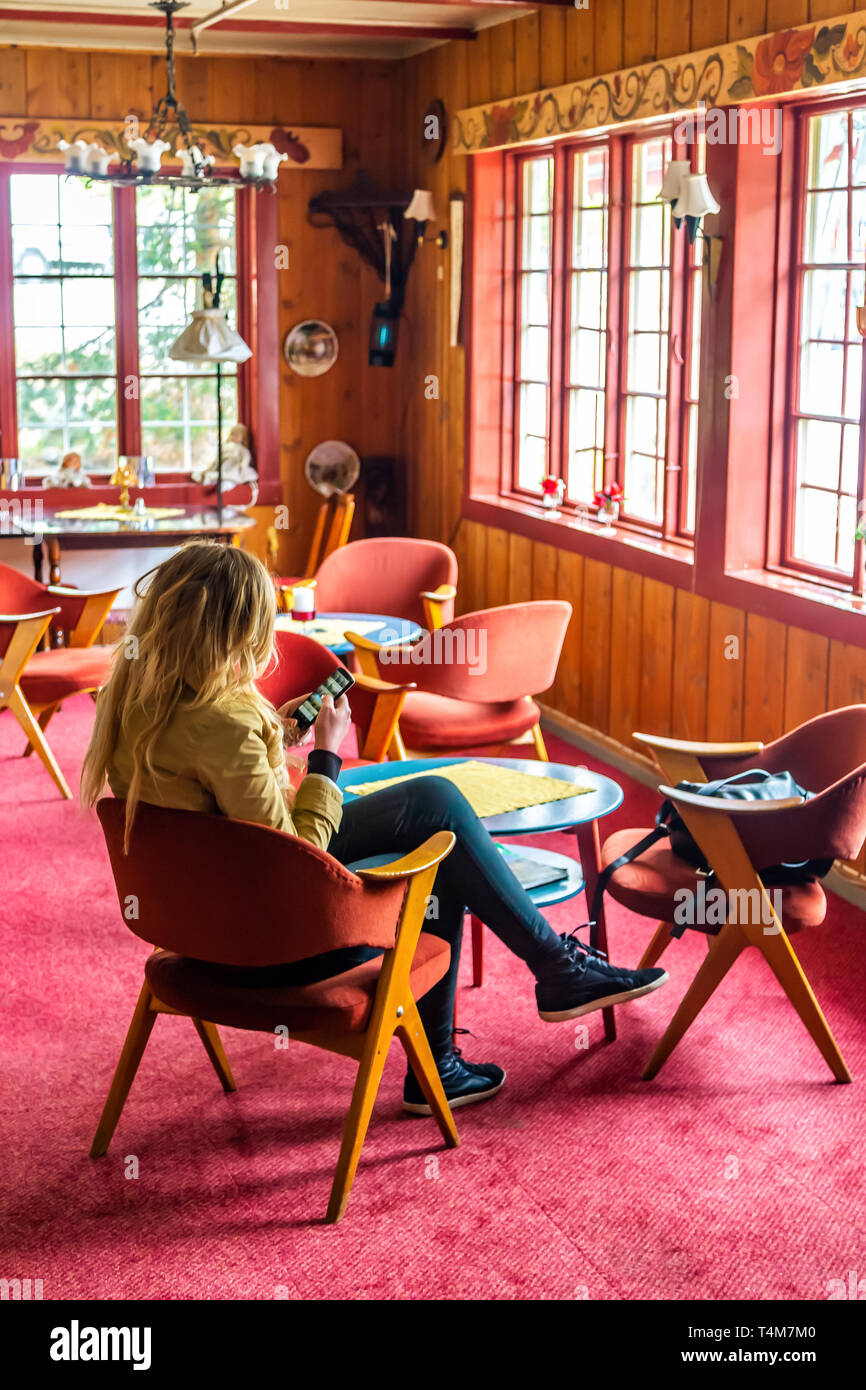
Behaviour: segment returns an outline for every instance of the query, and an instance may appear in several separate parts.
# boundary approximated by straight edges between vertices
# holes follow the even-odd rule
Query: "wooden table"
[[[59,517],[56,512],[45,512],[41,520],[30,525],[19,521],[11,524],[9,534],[33,539],[33,557],[34,579],[44,583],[45,550],[49,561],[49,584],[61,584],[61,551],[115,548],[142,548],[177,545],[193,537],[211,538],[229,544],[242,532],[255,526],[255,519],[245,513],[224,507],[221,518],[216,509],[178,507],[170,509],[182,514],[162,518],[129,516],[129,519]]]

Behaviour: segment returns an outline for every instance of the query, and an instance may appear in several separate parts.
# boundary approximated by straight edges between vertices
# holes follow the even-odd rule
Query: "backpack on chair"
[[[597,923],[604,893],[613,874],[620,868],[637,859],[662,838],[669,837],[671,851],[711,880],[715,874],[672,801],[666,798],[655,817],[655,829],[606,867],[599,876],[591,910],[591,928]],[[750,769],[730,777],[707,783],[679,782],[676,789],[701,796],[719,797],[733,801],[780,800],[799,797],[809,801],[815,794],[800,787],[790,772],[771,773],[761,769]],[[832,867],[833,859],[817,859],[758,867],[759,876],[766,886],[782,886],[822,880]],[[687,923],[672,926],[671,936],[681,938]]]

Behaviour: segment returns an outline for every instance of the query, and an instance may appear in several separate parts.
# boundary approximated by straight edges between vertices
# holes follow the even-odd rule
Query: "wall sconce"
[[[671,209],[674,222],[678,228],[684,218],[690,243],[695,241],[701,218],[705,215],[719,213],[720,205],[710,190],[705,173],[693,173],[688,160],[672,160],[668,166],[658,198],[671,204]]]
[[[417,245],[425,243],[425,231],[427,222],[436,222],[436,216],[432,192],[428,190],[415,189],[409,204],[405,210],[404,217],[415,221],[417,229],[416,236]],[[444,229],[433,239],[438,248],[444,251],[448,246],[448,233]]]

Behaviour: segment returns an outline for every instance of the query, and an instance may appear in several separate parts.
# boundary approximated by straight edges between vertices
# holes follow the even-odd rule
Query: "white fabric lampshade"
[[[706,175],[702,173],[690,173],[682,179],[679,196],[672,206],[673,216],[677,218],[688,217],[700,218],[707,214],[714,214],[719,211],[720,205],[710,190]]]
[[[243,363],[252,357],[252,351],[237,332],[230,327],[221,308],[206,308],[194,311],[190,322],[170,348],[169,357],[174,360],[192,362],[224,362]]]
[[[670,160],[664,175],[663,183],[658,195],[659,199],[669,202],[674,202],[680,195],[683,181],[691,172],[690,160]]]
[[[415,189],[409,204],[404,213],[404,217],[420,222],[436,221],[436,216],[433,195],[429,190]]]

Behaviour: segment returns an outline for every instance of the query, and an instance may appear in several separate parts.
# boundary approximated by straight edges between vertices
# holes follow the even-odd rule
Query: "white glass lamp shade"
[[[688,217],[700,218],[707,214],[713,214],[719,211],[720,205],[713,195],[707,182],[706,173],[690,173],[682,179],[679,196],[672,206],[673,216],[677,218]]]
[[[169,357],[173,360],[192,362],[224,362],[243,363],[252,356],[252,351],[236,331],[228,324],[223,310],[219,308],[195,310],[190,322],[169,350]]]
[[[64,153],[65,159],[65,171],[70,172],[85,172],[89,146],[85,140],[79,139],[72,143],[61,139],[58,143],[58,149]]]
[[[683,181],[691,172],[690,160],[670,160],[664,175],[663,183],[658,195],[659,199],[669,202],[674,202],[680,195]]]
[[[436,221],[436,216],[433,195],[429,190],[415,189],[409,204],[404,213],[404,217],[420,222]]]

